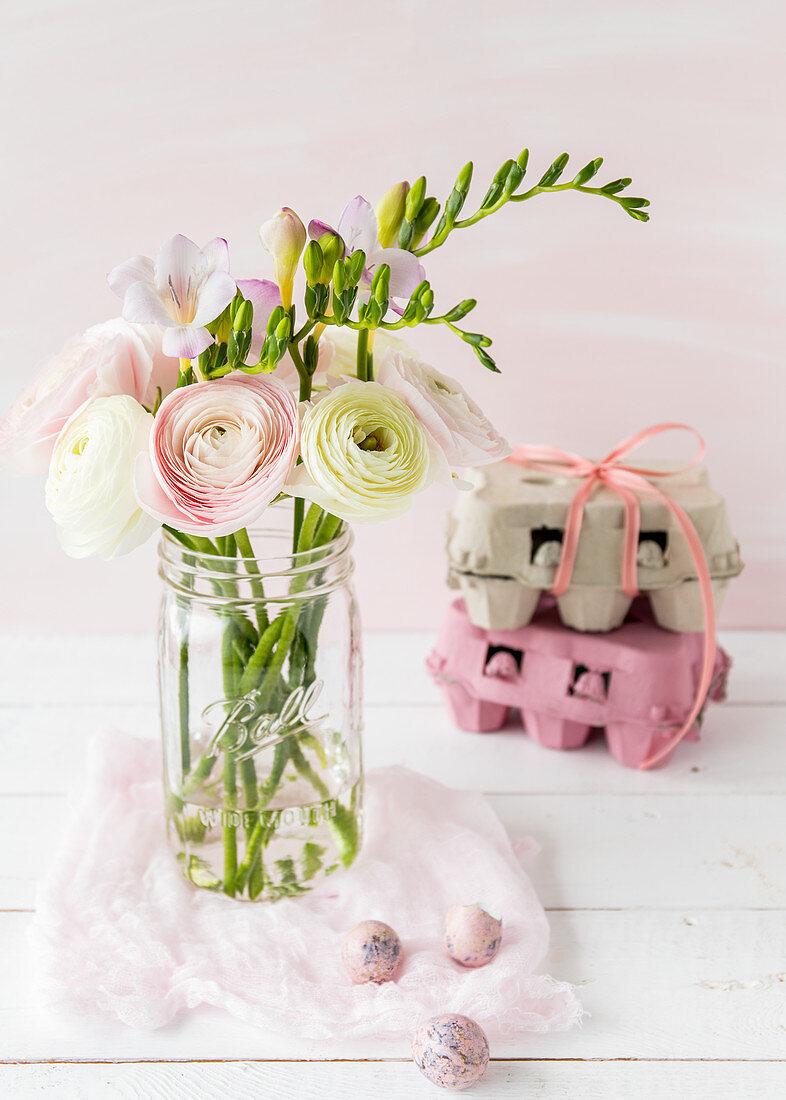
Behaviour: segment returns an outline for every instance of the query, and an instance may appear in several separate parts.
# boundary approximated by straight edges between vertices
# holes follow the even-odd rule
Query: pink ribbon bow
[[[593,462],[581,456],[551,446],[524,446],[515,448],[508,460],[553,475],[583,480],[571,501],[563,540],[561,556],[552,591],[555,596],[563,595],[571,581],[583,518],[585,505],[598,484],[605,485],[621,497],[625,508],[622,581],[624,593],[631,597],[637,596],[637,555],[640,526],[640,508],[638,494],[655,496],[673,515],[685,538],[696,570],[704,612],[703,656],[699,683],[693,705],[685,721],[669,743],[641,764],[641,770],[651,768],[669,754],[691,729],[702,709],[713,679],[715,659],[715,616],[711,579],[702,545],[690,519],[684,510],[647,479],[667,477],[690,470],[703,460],[706,448],[704,440],[692,427],[679,423],[663,423],[651,426],[622,441],[601,462]],[[652,437],[669,430],[683,430],[692,433],[699,442],[698,453],[691,462],[675,471],[666,472],[623,464],[621,460]]]

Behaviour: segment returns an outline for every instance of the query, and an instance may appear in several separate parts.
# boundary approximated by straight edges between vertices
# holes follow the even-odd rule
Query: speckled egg
[[[353,982],[358,983],[372,982],[380,984],[393,979],[398,971],[401,958],[401,942],[395,931],[382,921],[368,920],[360,923],[345,936],[342,953],[345,966]]]
[[[489,1059],[489,1050],[487,1038],[478,1024],[466,1016],[453,1014],[444,1014],[432,1018],[419,1026],[413,1038],[412,1047],[413,1059],[421,1071],[431,1082],[445,1089],[458,1090],[470,1087],[484,1075]]]
[[[483,966],[492,960],[498,951],[502,937],[502,921],[494,918],[478,904],[453,906],[446,915],[444,940],[447,951],[455,961],[466,967],[475,968]]]

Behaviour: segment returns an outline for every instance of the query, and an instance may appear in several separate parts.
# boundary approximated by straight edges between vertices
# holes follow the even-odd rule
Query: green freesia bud
[[[344,259],[344,243],[337,233],[323,233],[318,241],[322,254],[322,274],[320,278],[320,283],[329,284],[336,262]]]
[[[407,199],[411,187],[407,181],[402,181],[389,189],[379,201],[375,209],[378,225],[378,238],[380,245],[384,248],[392,247],[397,240],[400,227],[404,219]]]
[[[468,191],[471,182],[473,171],[473,162],[468,162],[461,171],[457,177],[455,185],[457,189],[464,192]]]
[[[366,258],[364,251],[360,249],[351,254],[347,261],[347,266],[348,280],[351,285],[357,286],[359,283],[364,271]]]
[[[425,198],[427,183],[425,176],[420,176],[412,186],[406,198],[405,209],[405,215],[407,220],[411,222],[415,220],[421,209]]]
[[[371,284],[371,295],[379,303],[386,302],[389,294],[390,269],[388,265],[384,264],[378,268],[373,277]]]
[[[440,209],[440,202],[434,197],[429,197],[424,202],[415,222],[413,238],[412,237],[411,247],[417,247],[436,218]]]
[[[308,285],[312,287],[322,281],[322,275],[324,259],[322,250],[318,242],[311,240],[306,247],[303,258],[303,264],[305,271]]]
[[[241,332],[250,330],[252,324],[253,314],[253,304],[249,301],[245,300],[238,308],[235,314],[232,328],[236,332]]]
[[[339,260],[335,264],[333,270],[333,282],[336,292],[341,293],[346,289],[347,283],[347,272],[343,261]]]
[[[336,233],[326,232],[317,239],[323,256],[323,266],[320,281],[325,284],[330,282],[336,262],[343,259],[345,250],[344,242]]]

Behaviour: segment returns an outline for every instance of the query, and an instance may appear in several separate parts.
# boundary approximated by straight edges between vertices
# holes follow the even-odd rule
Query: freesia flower
[[[236,285],[230,275],[227,242],[221,238],[214,238],[202,250],[186,236],[176,235],[161,245],[154,261],[148,257],[137,256],[119,265],[110,272],[108,279],[109,286],[123,301],[123,317],[127,320],[140,323],[156,323],[164,327],[163,350],[166,355],[174,357],[195,358],[213,342],[213,338],[205,326],[220,316],[235,295]]]
[[[346,205],[340,216],[337,229],[333,230],[323,222],[312,221],[309,226],[309,232],[312,238],[317,240],[326,232],[334,232],[343,240],[347,255],[362,249],[366,258],[361,286],[369,287],[376,271],[383,263],[390,267],[389,291],[391,298],[408,299],[416,287],[424,278],[424,270],[416,257],[409,251],[395,247],[383,248],[379,241],[379,227],[376,215],[369,202],[361,196],[357,196]]]
[[[298,410],[296,398],[272,376],[251,376],[236,372],[220,380],[194,384],[175,391],[161,404],[150,432],[149,448],[136,462],[135,487],[142,506],[156,519],[187,533],[212,536],[228,535],[253,522],[281,491],[298,454]]]
[[[459,384],[411,354],[388,347],[376,369],[379,382],[400,395],[442,450],[448,465],[454,467],[483,465],[500,460],[511,453],[512,449],[496,430],[479,407]]]
[[[153,534],[160,524],[140,509],[133,487],[133,470],[136,457],[146,449],[153,418],[133,397],[122,395],[94,399],[86,403],[70,418],[57,438],[46,485],[46,505],[55,520],[58,537],[67,554],[75,558],[95,556],[108,560],[133,550]]]
[[[0,463],[16,472],[46,474],[57,437],[67,421],[88,399],[124,394],[151,408],[159,386],[165,395],[175,388],[179,364],[162,353],[162,330],[157,326],[135,325],[119,318],[92,327],[68,343],[59,354],[49,361],[20,395],[0,424]]]
[[[273,257],[275,278],[281,293],[283,305],[287,310],[291,306],[293,285],[300,257],[305,247],[307,237],[306,230],[301,220],[295,212],[286,206],[259,228],[259,235],[263,246]]]
[[[377,383],[353,381],[338,387],[319,397],[305,414],[301,428],[301,464],[295,467],[286,487],[287,492],[317,503],[333,514],[351,522],[366,523],[391,518],[407,510],[414,495],[431,483],[440,463],[422,426],[398,396]]]

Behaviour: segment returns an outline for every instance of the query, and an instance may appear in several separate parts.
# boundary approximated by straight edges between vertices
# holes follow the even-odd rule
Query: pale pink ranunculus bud
[[[501,460],[513,451],[504,438],[499,434],[479,407],[456,381],[442,374],[416,357],[393,349],[387,349],[382,357],[376,372],[379,382],[399,395],[416,416],[443,453],[449,467],[477,466]]]
[[[58,538],[66,553],[75,558],[94,556],[109,560],[133,550],[153,534],[160,524],[141,509],[133,488],[134,465],[138,455],[146,450],[152,417],[137,401],[125,394],[89,400],[68,420],[56,440],[46,486],[46,506],[55,520]]]
[[[60,353],[48,361],[17,399],[0,424],[0,465],[16,473],[46,474],[56,439],[68,419],[89,399],[117,395],[128,395],[146,407],[152,407],[159,386],[164,396],[176,386],[179,362],[162,354],[162,330],[157,326],[137,325],[118,318],[92,327],[82,335],[69,341]]]
[[[297,214],[289,208],[285,207],[260,227],[259,234],[262,245],[273,257],[275,280],[279,287],[284,308],[290,308],[292,296],[292,288],[300,257],[305,247],[307,237],[306,228]]]
[[[253,522],[281,491],[297,458],[299,434],[297,399],[278,380],[266,375],[250,376],[237,371],[219,380],[199,383],[177,389],[161,404],[151,428],[148,451],[138,458],[135,474],[135,488],[142,507],[159,521],[187,533],[213,537],[231,534]]]

